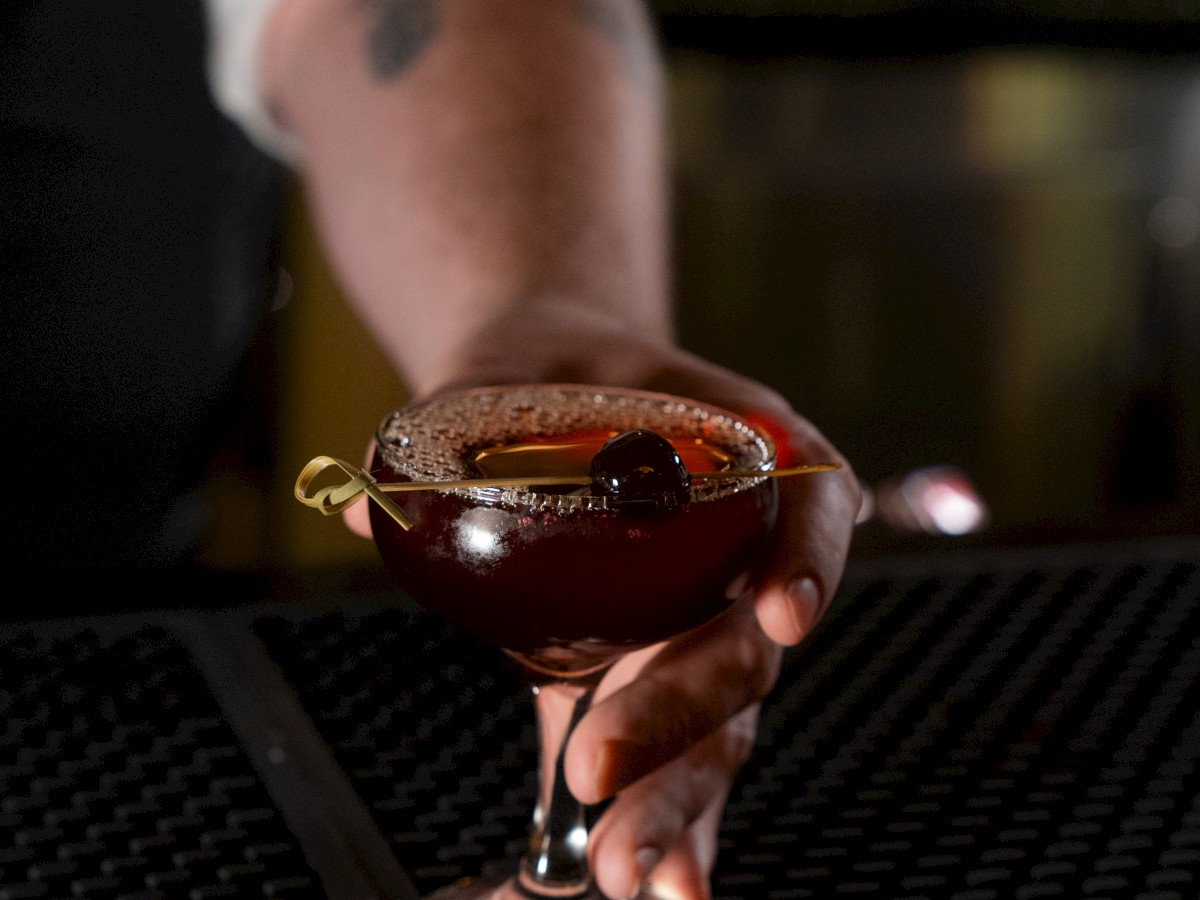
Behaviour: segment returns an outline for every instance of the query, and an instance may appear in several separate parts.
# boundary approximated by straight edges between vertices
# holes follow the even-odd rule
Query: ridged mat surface
[[[781,680],[764,708],[758,750],[736,784],[724,821],[714,888],[717,898],[877,897],[970,900],[1049,897],[1193,900],[1200,895],[1200,563],[1189,553],[1117,559],[1076,553],[1030,561],[1006,555],[938,564],[877,565],[854,572],[817,632],[787,655]],[[19,629],[0,637],[0,897],[95,897],[326,896],[326,889],[188,653],[166,626],[119,622],[108,629],[65,623]],[[261,610],[238,619],[277,665],[382,837],[423,893],[468,874],[507,872],[520,849],[533,794],[533,716],[518,675],[500,655],[407,606],[350,597],[339,612]]]
[[[965,900],[1018,896],[1186,898],[1200,896],[1200,573],[1193,563],[1068,564],[870,578],[852,582],[811,640],[788,655],[781,680],[765,708],[758,751],[744,772],[726,814],[715,886],[718,897],[956,897]],[[422,634],[428,655],[396,655],[390,650],[425,619],[398,609],[365,620],[340,617],[294,624],[263,623],[258,632],[279,659],[387,834],[423,889],[485,868],[516,851],[532,792],[530,714],[513,679],[496,675],[497,660],[482,649],[450,655],[434,630]]]
[[[25,629],[0,636],[0,900],[37,897],[138,898],[183,897],[194,899],[253,896],[304,898],[324,896],[318,882],[184,646],[162,627],[134,626],[124,633],[106,634],[89,627],[49,632]]]

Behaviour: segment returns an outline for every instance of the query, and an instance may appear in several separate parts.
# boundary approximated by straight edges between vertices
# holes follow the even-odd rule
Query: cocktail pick
[[[380,485],[371,474],[359,467],[338,459],[327,456],[318,456],[311,460],[302,470],[296,481],[294,491],[296,498],[305,505],[315,509],[327,516],[338,514],[351,506],[364,496],[369,496],[406,531],[411,529],[414,524],[410,518],[380,490]],[[350,479],[343,483],[321,488],[309,495],[308,490],[318,475],[330,468],[340,469]]]
[[[328,516],[342,512],[365,496],[370,497],[405,530],[410,530],[414,524],[405,513],[387,497],[385,493],[489,487],[530,487],[554,485],[589,486],[593,481],[588,475],[561,475],[462,479],[431,482],[396,482],[380,483],[364,469],[328,456],[317,456],[304,467],[295,483],[295,496],[302,503]],[[688,473],[692,479],[744,479],[766,477],[779,478],[841,469],[841,463],[829,462],[762,471],[744,471],[734,470]],[[338,468],[349,478],[346,482],[317,489],[310,495],[309,490],[317,476],[331,468]]]
[[[704,480],[711,479],[744,479],[760,477],[768,477],[775,478],[837,470],[842,468],[842,464],[837,462],[826,462],[785,468],[760,471],[730,470],[688,473],[691,478]]]

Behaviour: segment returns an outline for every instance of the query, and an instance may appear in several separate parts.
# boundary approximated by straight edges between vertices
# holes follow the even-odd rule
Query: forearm
[[[325,245],[350,297],[414,391],[424,393],[456,377],[457,359],[485,341],[488,329],[554,309],[553,316],[568,321],[577,309],[582,326],[664,342],[670,339],[660,85],[652,39],[640,8],[625,0],[481,1],[471,0],[283,0],[268,26],[263,46],[263,82],[278,119],[301,142],[301,168]]]

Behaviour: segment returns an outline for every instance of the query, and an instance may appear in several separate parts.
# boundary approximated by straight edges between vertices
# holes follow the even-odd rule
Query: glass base
[[[482,878],[478,879],[467,879],[440,889],[424,900],[528,900],[532,897],[543,896],[529,894],[521,888],[515,879]],[[562,900],[607,900],[594,886],[581,893],[575,892],[563,896]]]
[[[480,878],[467,879],[440,889],[428,896],[423,900],[529,900],[533,896],[520,888],[515,879]],[[596,887],[592,886],[583,893],[574,893],[562,900],[608,900]],[[643,890],[635,897],[628,900],[662,900],[660,895]]]

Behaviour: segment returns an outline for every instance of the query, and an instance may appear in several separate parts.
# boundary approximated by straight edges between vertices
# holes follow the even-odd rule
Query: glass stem
[[[537,898],[568,898],[589,896],[591,876],[587,855],[588,834],[584,808],[568,790],[564,773],[564,758],[569,737],[590,706],[595,686],[569,683],[555,683],[533,687],[539,739],[539,783],[538,800],[534,812],[527,853],[521,862],[518,883],[525,896]]]

